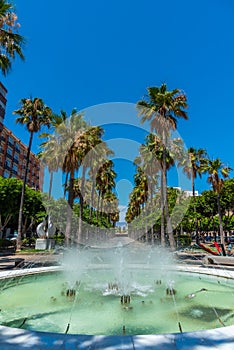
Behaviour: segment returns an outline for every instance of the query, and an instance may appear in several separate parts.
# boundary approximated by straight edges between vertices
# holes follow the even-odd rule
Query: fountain
[[[23,330],[50,332],[61,334],[83,334],[98,335],[105,334],[115,336],[128,335],[176,333],[191,332],[232,325],[234,320],[234,311],[231,307],[234,293],[233,288],[234,284],[231,272],[225,271],[221,275],[219,270],[207,271],[201,268],[192,269],[187,267],[181,268],[176,267],[173,255],[169,254],[164,251],[135,243],[127,247],[120,246],[110,249],[94,249],[90,248],[70,251],[64,254],[60,268],[44,268],[42,273],[41,269],[16,270],[14,274],[6,273],[0,284],[1,302],[0,320],[2,326],[13,327]]]

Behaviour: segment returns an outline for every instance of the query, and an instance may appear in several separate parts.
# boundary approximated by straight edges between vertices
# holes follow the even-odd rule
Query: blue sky
[[[220,157],[223,162],[234,168],[233,150],[233,120],[232,101],[234,97],[233,83],[234,79],[234,29],[233,25],[234,3],[230,0],[199,0],[195,1],[181,0],[175,1],[141,0],[104,0],[94,1],[66,0],[43,0],[37,1],[15,0],[16,9],[21,25],[20,33],[28,39],[25,51],[26,62],[22,62],[18,60],[14,63],[12,72],[5,78],[1,77],[2,81],[8,90],[8,104],[5,124],[28,144],[28,135],[20,125],[16,125],[11,111],[17,108],[19,99],[30,96],[42,98],[54,111],[59,112],[61,108],[69,112],[75,107],[79,110],[104,103],[117,102],[135,103],[145,95],[147,86],[158,86],[165,81],[169,89],[180,88],[186,92],[189,105],[189,121],[179,121],[178,130],[187,146],[206,148],[211,157]],[[128,181],[131,172],[126,165],[127,173],[122,172],[117,181]],[[197,187],[200,191],[208,187],[205,181],[197,182]],[[34,151],[38,151],[36,138],[34,144]],[[125,122],[133,124],[131,119]]]

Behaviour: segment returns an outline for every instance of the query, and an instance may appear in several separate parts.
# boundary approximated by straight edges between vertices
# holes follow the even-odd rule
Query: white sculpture
[[[50,215],[49,215],[42,220],[44,221],[40,223],[37,227],[36,231],[39,238],[53,238],[56,230],[52,221]]]

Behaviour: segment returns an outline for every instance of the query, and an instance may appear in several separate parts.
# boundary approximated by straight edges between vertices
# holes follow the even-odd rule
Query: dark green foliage
[[[179,235],[175,236],[175,239],[177,242],[178,247],[182,248],[185,247],[190,246],[192,241],[191,236],[192,235],[184,234],[183,235]]]
[[[14,178],[7,179],[0,177],[0,230],[6,227],[10,227],[14,229],[17,229],[20,202],[22,187],[22,181]],[[25,195],[25,199],[23,209],[23,218],[24,232],[31,223],[31,226],[35,228],[36,225],[40,219],[40,216],[45,216],[45,209],[42,202],[41,193],[30,188],[26,185]]]

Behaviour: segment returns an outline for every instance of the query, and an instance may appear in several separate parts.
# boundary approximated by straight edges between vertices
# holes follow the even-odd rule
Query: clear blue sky
[[[177,0],[160,1],[156,0],[102,0],[96,1],[66,0],[43,0],[37,1],[15,0],[16,9],[21,25],[20,33],[28,39],[25,49],[26,62],[18,61],[14,63],[12,72],[2,80],[8,91],[8,104],[5,124],[21,137],[23,142],[28,143],[28,135],[21,126],[15,124],[12,111],[17,108],[19,99],[30,96],[42,98],[56,113],[62,108],[69,113],[75,106],[78,110],[97,104],[112,102],[126,102],[135,103],[145,95],[147,86],[159,85],[165,81],[170,89],[178,87],[186,92],[189,104],[189,121],[179,121],[178,131],[188,146],[206,148],[211,157],[220,157],[225,163],[234,168],[233,145],[233,119],[232,103],[234,96],[234,28],[233,24],[234,4],[232,0]],[[209,186],[204,182],[198,182],[197,186],[200,191]],[[34,142],[34,151],[38,151]]]

